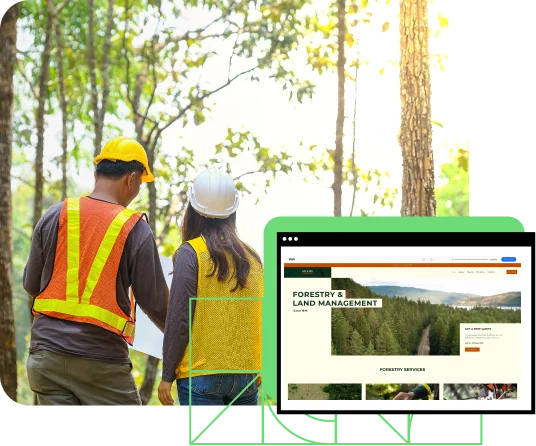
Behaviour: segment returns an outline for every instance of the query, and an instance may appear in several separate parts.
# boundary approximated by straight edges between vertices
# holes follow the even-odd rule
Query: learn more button
[[[465,352],[480,352],[480,347],[465,347]]]

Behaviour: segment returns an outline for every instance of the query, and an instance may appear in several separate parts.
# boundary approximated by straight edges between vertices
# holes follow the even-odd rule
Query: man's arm
[[[420,399],[428,398],[432,393],[431,386],[427,384],[420,384],[409,392],[414,394],[414,395],[413,399],[417,400]]]
[[[426,398],[432,394],[431,387],[427,384],[420,384],[408,392],[400,392],[395,396],[394,400],[417,400]]]
[[[175,261],[174,268],[172,285],[171,286],[169,307],[164,336],[163,353],[163,367],[162,380],[169,382],[173,382],[176,376],[175,371],[183,356],[189,341],[189,305],[190,297],[197,297],[197,278],[198,270],[197,257],[192,248],[187,245],[183,245],[178,251]],[[192,317],[194,317],[195,307],[195,299],[192,302]]]
[[[164,330],[167,311],[169,292],[160,261],[159,254],[154,237],[151,233],[139,247],[133,260],[131,272],[132,286],[133,291],[136,302],[154,324],[163,332]]]
[[[34,230],[32,237],[29,258],[24,270],[23,279],[23,286],[27,293],[33,298],[42,291],[41,287],[43,283],[47,283],[52,275],[57,239],[57,231],[59,218],[63,203],[61,202],[50,207],[44,214],[38,222]]]
[[[40,293],[41,276],[44,264],[43,251],[42,249],[40,233],[38,224],[35,229],[31,241],[30,254],[24,270],[23,279],[23,286],[26,291],[32,298]]]

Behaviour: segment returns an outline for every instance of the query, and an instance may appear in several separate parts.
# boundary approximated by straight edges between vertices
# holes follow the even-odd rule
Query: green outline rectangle
[[[334,418],[334,443],[313,442],[287,443],[265,443],[265,427],[264,412],[269,392],[276,394],[275,389],[277,374],[276,364],[272,359],[276,357],[276,297],[277,293],[276,286],[277,248],[275,236],[280,231],[319,232],[333,231],[346,232],[514,232],[524,232],[523,226],[516,219],[508,217],[440,217],[428,218],[416,217],[368,217],[364,218],[338,217],[280,217],[270,221],[265,229],[265,292],[263,302],[263,352],[261,373],[263,377],[261,403],[261,442],[231,443],[208,443],[192,442],[192,408],[190,391],[189,424],[190,445],[203,446],[260,445],[279,446],[288,445],[319,444],[363,446],[413,445],[447,446],[483,446],[483,415],[480,415],[480,442],[436,443],[411,443],[410,439],[411,429],[410,414],[408,418],[407,441],[398,443],[337,443],[338,424],[336,414]],[[230,300],[234,298],[191,298],[189,304],[189,336],[191,341],[191,299],[208,299]],[[191,350],[190,348],[189,369],[189,379],[191,384],[192,373],[191,366]],[[257,300],[257,298],[245,299],[243,300]],[[266,368],[266,359],[270,360]]]

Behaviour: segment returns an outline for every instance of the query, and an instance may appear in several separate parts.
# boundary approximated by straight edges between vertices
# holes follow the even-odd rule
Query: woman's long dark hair
[[[211,258],[214,263],[214,267],[208,277],[211,277],[217,274],[218,281],[223,282],[228,280],[230,268],[226,254],[230,254],[235,268],[236,284],[231,291],[233,292],[240,288],[245,288],[250,270],[250,262],[247,255],[248,253],[257,261],[261,264],[262,262],[258,254],[250,247],[238,238],[236,224],[236,212],[224,219],[208,218],[198,214],[189,203],[185,214],[182,226],[182,241],[186,242],[203,235]],[[174,264],[176,254],[173,257]]]

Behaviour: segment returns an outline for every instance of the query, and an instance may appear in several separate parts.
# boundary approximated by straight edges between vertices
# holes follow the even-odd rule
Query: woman
[[[200,173],[189,190],[189,201],[182,227],[182,244],[173,257],[174,269],[164,336],[162,380],[158,389],[160,403],[172,406],[171,385],[176,378],[180,405],[225,405],[230,404],[257,405],[258,378],[255,370],[261,369],[261,303],[259,298],[263,297],[263,275],[261,259],[254,250],[238,238],[236,226],[236,213],[239,203],[239,196],[231,177],[218,169],[212,168]],[[189,314],[191,310],[191,345],[189,341]]]

